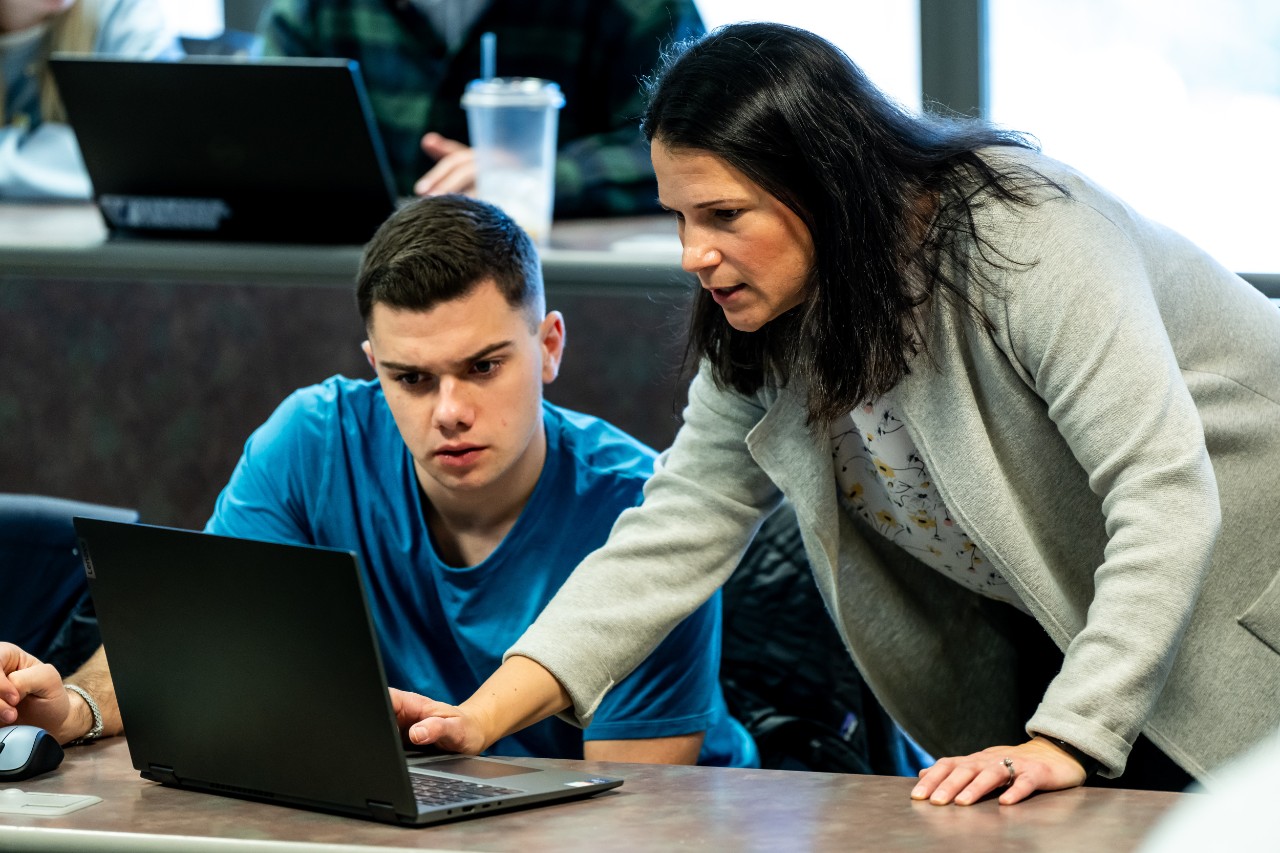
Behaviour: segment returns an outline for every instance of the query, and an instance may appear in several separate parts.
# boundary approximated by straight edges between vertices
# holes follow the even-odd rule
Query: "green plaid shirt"
[[[559,84],[567,101],[560,115],[555,210],[557,217],[637,214],[657,211],[655,178],[638,122],[645,103],[638,81],[655,69],[662,50],[674,41],[703,33],[705,28],[692,0],[493,0],[456,51],[452,51],[410,0],[274,0],[263,24],[265,55],[351,58],[358,61],[398,189],[405,196],[432,164],[420,148],[421,136],[430,129],[462,142],[468,139],[465,114],[459,103],[466,84],[480,75],[480,33],[495,32],[498,46],[497,75],[546,78]]]

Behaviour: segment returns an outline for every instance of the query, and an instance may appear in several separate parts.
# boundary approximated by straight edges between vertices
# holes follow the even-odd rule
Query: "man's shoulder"
[[[242,456],[224,494],[235,493],[233,505],[250,504],[269,514],[289,510],[298,513],[287,526],[289,531],[309,530],[313,535],[325,517],[318,507],[328,507],[339,488],[329,489],[336,483],[358,484],[385,471],[398,434],[376,382],[334,376],[319,383],[297,389],[283,400],[266,421],[247,438]],[[240,512],[235,536],[263,521]],[[215,517],[223,524],[231,512],[220,497]],[[296,541],[291,532],[287,541]]]
[[[647,480],[652,473],[656,451],[626,432],[601,418],[545,403],[544,410],[548,433],[548,453],[555,453],[578,469],[580,477],[586,475],[604,479]]]
[[[282,401],[262,429],[277,436],[286,434],[297,435],[326,433],[334,425],[357,423],[367,425],[389,413],[382,401],[381,390],[376,381],[352,379],[337,374],[316,384],[297,389]]]
[[[334,375],[318,383],[297,389],[288,396],[282,405],[287,405],[297,410],[335,416],[345,410],[364,410],[381,401],[381,388],[376,380],[354,379],[341,375]]]

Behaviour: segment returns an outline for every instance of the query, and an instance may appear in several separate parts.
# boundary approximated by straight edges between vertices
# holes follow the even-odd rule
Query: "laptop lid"
[[[337,59],[245,59],[205,57],[150,61],[56,54],[49,61],[104,218],[112,234],[256,241],[363,244],[396,207],[395,189],[356,62]]]
[[[145,778],[171,785],[406,824],[428,824],[546,802],[587,796],[621,784],[621,780],[567,771],[541,770],[499,759],[445,755],[407,760],[391,706],[358,560],[353,553],[332,549],[261,542],[160,527],[79,517],[74,520],[134,766]],[[426,804],[414,794],[413,776],[423,788],[427,777],[485,786],[467,801]]]

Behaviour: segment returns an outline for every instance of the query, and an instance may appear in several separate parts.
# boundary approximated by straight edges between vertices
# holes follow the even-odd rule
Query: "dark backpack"
[[[929,761],[901,732],[865,684],[843,644],[813,580],[791,505],[785,504],[765,524],[724,589],[721,683],[729,709],[755,739],[765,768],[890,775],[912,775]]]

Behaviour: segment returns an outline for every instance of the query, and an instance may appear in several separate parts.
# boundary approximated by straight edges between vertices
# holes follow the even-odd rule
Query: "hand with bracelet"
[[[117,734],[121,729],[112,690],[100,688],[102,684],[110,684],[104,652],[101,648],[65,685],[57,669],[10,643],[0,643],[0,725],[25,724],[45,729],[63,744],[91,740],[103,734]]]
[[[920,771],[920,780],[911,795],[913,799],[926,800],[937,805],[971,805],[996,790],[1005,789],[999,796],[1000,805],[1011,805],[1021,801],[1035,792],[1060,790],[1080,786],[1096,767],[1096,762],[1074,747],[1056,738],[1038,735],[1018,746],[995,746],[967,756],[941,758],[933,766]]]

